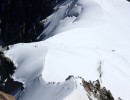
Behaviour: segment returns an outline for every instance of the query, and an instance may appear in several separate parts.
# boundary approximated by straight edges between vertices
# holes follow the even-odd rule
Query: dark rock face
[[[40,20],[44,19],[48,16],[53,12],[53,8],[55,7],[58,2],[58,0],[0,0],[0,39],[4,44],[5,45],[13,44],[19,42],[28,42],[35,41],[35,38],[43,31],[44,27],[40,22]]]
[[[66,81],[72,78],[74,78],[74,76],[72,75],[70,75],[65,79]]]
[[[15,68],[13,63],[8,57],[7,59],[1,51],[0,54],[0,77],[1,75],[0,79],[2,82],[8,77],[10,76],[8,75],[12,75],[14,72]]]
[[[15,68],[13,63],[9,58],[5,57],[3,53],[1,51],[0,53],[0,91],[2,91],[6,93],[11,94],[17,97],[19,94],[23,89],[23,84],[19,82],[13,80],[12,77],[11,77],[14,72]]]
[[[92,95],[98,99],[99,100],[115,100],[110,91],[111,90],[107,90],[105,87],[101,87],[99,80],[94,81],[92,82],[90,81],[88,82],[83,79],[82,80],[83,85],[84,89],[90,94],[88,96],[90,100],[92,100],[92,98],[90,96]]]

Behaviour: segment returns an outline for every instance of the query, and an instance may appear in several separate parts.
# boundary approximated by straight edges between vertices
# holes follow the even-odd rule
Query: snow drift
[[[95,80],[99,79],[102,86],[104,86],[111,91],[116,100],[119,96],[124,100],[129,100],[130,98],[129,92],[130,88],[130,43],[130,28],[129,30],[130,22],[130,15],[129,11],[130,9],[130,5],[128,1],[122,0],[68,0],[63,3],[59,5],[55,8],[56,10],[53,14],[44,20],[45,26],[46,28],[37,39],[42,40],[42,41],[28,44],[22,43],[10,46],[10,50],[6,51],[4,54],[12,60],[17,68],[16,68],[15,72],[12,77],[16,80],[24,83],[25,88],[17,100],[80,100],[89,100],[88,96],[82,94],[87,94],[79,89],[75,89],[75,84],[74,79],[55,86],[46,85],[45,86],[46,82],[61,82],[65,80],[69,75],[80,76],[87,80]],[[93,98],[93,100],[98,100],[98,98]],[[82,86],[78,86],[78,88],[82,88]]]

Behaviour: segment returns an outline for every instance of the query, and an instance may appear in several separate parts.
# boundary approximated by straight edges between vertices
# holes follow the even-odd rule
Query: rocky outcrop
[[[14,96],[4,93],[0,91],[0,100],[16,100]]]
[[[98,99],[96,100],[114,100],[114,98],[111,93],[109,89],[108,91],[105,87],[101,87],[99,80],[97,80],[92,82],[90,81],[88,82],[83,79],[82,80],[83,86],[86,91],[87,91],[89,99],[92,100],[91,96],[94,95],[92,96]]]
[[[69,75],[65,80],[66,81],[72,78],[74,78],[74,76],[73,75]]]
[[[19,95],[20,91],[22,91],[23,88],[23,84],[19,82],[13,80],[12,75],[13,74],[15,69],[16,69],[13,63],[9,58],[5,57],[3,52],[0,52],[0,91],[2,91],[9,94],[16,96]]]
[[[13,62],[8,58],[4,56],[3,52],[0,52],[0,73],[1,79],[0,79],[2,82],[7,78],[8,78],[10,74],[11,76],[14,72],[15,68]]]

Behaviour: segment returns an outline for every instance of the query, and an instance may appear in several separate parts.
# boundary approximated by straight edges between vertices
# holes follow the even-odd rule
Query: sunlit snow
[[[121,97],[124,100],[130,100],[129,89],[130,91],[130,28],[130,3],[125,0],[68,0],[63,4],[59,5],[55,12],[45,20],[45,29],[38,38],[43,41],[32,43],[22,43],[11,46],[9,51],[6,51],[5,54],[12,59],[15,64],[17,68],[13,75],[14,79],[24,83],[25,85],[25,90],[19,100],[38,100],[52,100],[87,100],[85,95],[81,96],[83,98],[78,99],[78,94],[80,95],[80,91],[82,91],[81,93],[84,94],[82,89],[80,90],[80,86],[78,86],[79,91],[73,87],[75,82],[71,82],[71,81],[67,83],[62,81],[64,81],[69,75],[80,76],[88,80],[94,80],[99,79],[99,75],[98,68],[101,62],[102,75],[101,80],[103,86],[110,90],[115,98]],[[46,86],[45,83],[50,81],[61,82],[63,82],[62,85],[58,86]],[[64,88],[64,84],[68,87],[72,88],[67,92]],[[62,92],[57,96],[57,91]],[[43,40],[43,34],[46,34],[46,36]],[[39,77],[40,77],[40,81],[38,82]],[[40,76],[42,73],[42,79]]]

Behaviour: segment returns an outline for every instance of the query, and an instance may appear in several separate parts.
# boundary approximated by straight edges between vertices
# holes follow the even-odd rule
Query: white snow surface
[[[55,12],[45,20],[45,26],[46,28],[38,38],[43,40],[42,41],[33,43],[21,43],[11,46],[9,50],[5,52],[5,55],[13,60],[17,68],[13,74],[13,78],[18,81],[23,82],[25,86],[25,89],[18,100],[88,100],[87,96],[83,95],[83,91],[80,86],[78,86],[79,90],[74,88],[76,82],[71,81],[67,82],[63,82],[69,75],[80,76],[88,80],[94,80],[99,79],[99,73],[97,69],[101,64],[102,78],[102,85],[111,91],[116,100],[119,96],[124,100],[130,100],[129,89],[130,91],[130,27],[130,3],[125,0],[67,0],[63,4],[59,5]],[[62,82],[62,85],[52,86],[44,84],[51,81]],[[65,90],[64,85],[71,88],[69,90]],[[42,39],[42,34],[46,34],[46,38]],[[39,76],[41,81],[39,81]]]

